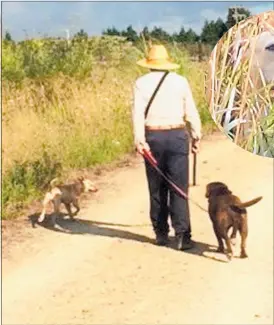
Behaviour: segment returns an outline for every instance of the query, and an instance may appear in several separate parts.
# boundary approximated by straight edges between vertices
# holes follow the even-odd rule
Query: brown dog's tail
[[[231,205],[231,207],[234,211],[242,213],[245,213],[246,211],[245,207],[246,208],[249,207],[257,203],[261,200],[262,200],[262,197],[259,197],[255,198],[249,201],[241,203],[239,203]]]
[[[262,198],[263,197],[258,197],[249,201],[238,204],[236,206],[240,208],[246,208],[251,206],[259,202]]]

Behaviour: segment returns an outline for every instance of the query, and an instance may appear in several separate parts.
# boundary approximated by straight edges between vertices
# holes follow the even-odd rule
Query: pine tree
[[[132,25],[131,25],[127,27],[126,31],[122,31],[121,34],[122,36],[126,37],[127,40],[134,43],[139,39],[137,32],[133,29]]]
[[[175,39],[179,42],[183,42],[182,43],[186,41],[186,32],[184,28],[185,27],[182,27],[179,32],[177,36],[177,39]]]
[[[190,28],[185,34],[185,41],[188,43],[195,43],[199,40],[199,36]]]
[[[170,35],[160,27],[154,27],[150,34],[153,39],[156,39],[160,41],[171,41],[172,39]]]
[[[102,34],[104,35],[115,36],[119,36],[122,34],[114,27],[110,28],[105,29],[107,30],[103,30]]]
[[[221,18],[218,18],[217,21],[210,21],[210,22],[206,20],[200,37],[202,42],[212,45],[215,45],[223,35],[227,32],[227,28],[225,23],[223,22]]]
[[[87,40],[88,38],[88,34],[82,29],[74,35],[74,39],[81,40]]]
[[[7,42],[13,42],[12,36],[11,35],[9,31],[6,31],[5,34],[4,40]]]
[[[239,7],[235,6],[229,8],[227,18],[226,25],[228,29],[229,29],[239,22],[247,18],[251,15],[251,12],[243,7]]]
[[[142,31],[141,33],[146,41],[150,39],[150,34],[149,30],[147,26],[145,26]]]

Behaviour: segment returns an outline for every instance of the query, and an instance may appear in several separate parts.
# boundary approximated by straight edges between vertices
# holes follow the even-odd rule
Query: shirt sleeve
[[[198,110],[197,109],[195,104],[190,86],[187,80],[185,78],[185,81],[184,94],[185,92],[184,101],[185,121],[189,123],[190,127],[190,130],[192,138],[195,139],[200,140],[201,138],[201,122]]]
[[[135,145],[139,143],[144,143],[146,142],[145,137],[145,119],[144,115],[145,111],[146,103],[142,95],[139,87],[137,81],[134,86],[134,98],[132,110],[133,129],[134,135],[134,141]]]

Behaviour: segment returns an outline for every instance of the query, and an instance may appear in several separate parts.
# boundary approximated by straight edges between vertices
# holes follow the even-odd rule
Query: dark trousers
[[[168,234],[169,230],[168,217],[170,214],[172,226],[175,231],[175,235],[183,235],[191,237],[191,228],[188,201],[178,195],[166,182],[147,161],[145,161],[146,171],[150,196],[150,216],[155,234]],[[146,131],[146,140],[150,147],[151,151],[158,163],[158,165],[164,173],[168,173],[174,182],[188,195],[189,169],[189,137],[187,131],[183,129]]]

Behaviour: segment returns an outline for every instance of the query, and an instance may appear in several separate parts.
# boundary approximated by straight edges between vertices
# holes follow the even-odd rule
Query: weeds
[[[126,42],[121,38],[104,37],[91,39],[86,43],[70,44],[70,55],[64,55],[65,44],[57,46],[47,41],[45,46],[39,41],[30,41],[24,50],[21,45],[15,45],[13,52],[3,51],[3,67],[4,77],[2,86],[3,102],[3,195],[4,219],[13,216],[25,204],[35,198],[39,198],[50,180],[54,177],[68,175],[71,169],[92,168],[112,161],[126,154],[134,151],[131,118],[132,92],[133,82],[144,72],[136,65],[136,61],[143,55],[141,50]],[[208,111],[203,92],[202,82],[204,63],[191,63],[186,50],[170,45],[169,49],[173,58],[181,65],[180,73],[186,75],[191,85],[194,97],[200,112],[204,125],[214,125]],[[49,54],[53,51],[56,58],[56,67],[53,66]],[[84,53],[80,61],[78,55],[80,50]],[[39,72],[39,78],[35,75]]]
[[[273,112],[273,94],[271,94],[271,89],[274,85],[274,71],[271,67],[273,55],[269,62],[266,59],[266,55],[271,56],[271,49],[260,48],[257,44],[258,40],[264,35],[271,35],[267,38],[274,39],[274,12],[272,11],[258,16],[255,16],[243,21],[231,28],[228,32],[218,43],[213,50],[210,61],[210,72],[207,82],[207,92],[211,115],[215,121],[234,142],[243,148],[256,154],[274,158],[274,145]],[[270,51],[262,57],[262,51]]]
[[[41,192],[47,187],[52,179],[57,176],[61,176],[62,164],[52,157],[52,159],[45,151],[39,160],[22,162],[14,161],[13,167],[7,172],[3,180],[2,187],[2,201],[3,205],[6,209],[3,210],[2,218],[4,219],[12,213],[12,211],[16,211],[16,207],[21,207],[30,200],[38,197]]]

